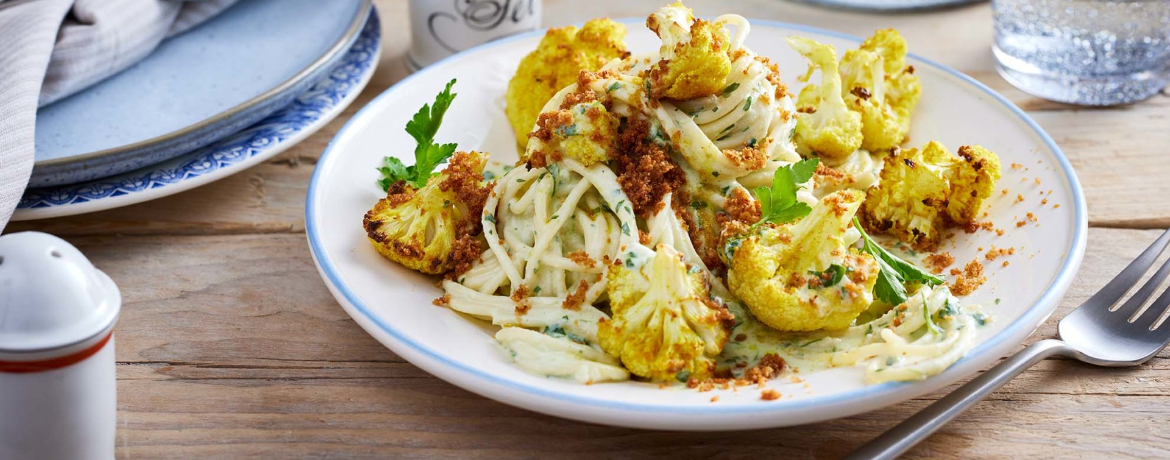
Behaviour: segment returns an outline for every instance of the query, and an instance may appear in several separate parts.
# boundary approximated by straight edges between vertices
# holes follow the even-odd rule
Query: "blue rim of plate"
[[[311,251],[328,283],[368,320],[393,338],[442,365],[507,388],[536,396],[606,409],[655,413],[705,415],[739,415],[801,410],[820,406],[841,405],[892,395],[896,390],[922,382],[890,382],[872,385],[856,390],[822,396],[813,396],[796,400],[780,400],[764,405],[685,407],[621,402],[570,392],[552,390],[506,378],[449,359],[444,355],[413,340],[399,332],[396,327],[374,313],[341,278],[325,250],[316,220],[317,204],[316,192],[326,159],[335,153],[335,141],[346,134],[368,109],[399,87],[416,78],[424,78],[428,69],[423,69],[388,88],[365,105],[342,127],[326,147],[311,178],[306,197],[306,231]],[[1076,225],[1074,235],[1063,264],[1042,295],[1015,321],[1004,330],[986,340],[949,368],[953,369],[975,357],[986,353],[1025,328],[1035,328],[1055,310],[1055,305],[1047,311],[1040,306],[1056,301],[1057,287],[1069,285],[1076,274],[1083,253],[1087,226],[1087,210],[1083,191],[1070,162],[1052,138],[1029,116],[1014,104],[979,81],[939,63],[909,52],[909,57],[937,69],[977,88],[1008,109],[1035,132],[1053,153],[1063,172],[1073,195]],[[863,39],[852,35],[802,25],[770,20],[748,19],[754,25],[820,34],[862,43]],[[541,35],[544,29],[479,45],[452,55],[429,66],[434,68],[443,63],[496,46]],[[625,23],[639,23],[637,19],[621,19]]]
[[[297,96],[293,102],[253,125],[208,146],[173,160],[131,172],[79,184],[26,190],[17,207],[17,213],[63,207],[128,196],[163,188],[230,168],[279,148],[284,149],[286,140],[327,117],[335,115],[334,111],[363,88],[371,70],[376,66],[381,44],[380,18],[372,7],[361,33],[343,58],[305,92]],[[14,215],[14,220],[20,220],[33,217]]]
[[[989,0],[794,0],[798,2],[817,6],[864,12],[892,13],[899,12],[912,12],[955,7],[968,4],[985,2]]]

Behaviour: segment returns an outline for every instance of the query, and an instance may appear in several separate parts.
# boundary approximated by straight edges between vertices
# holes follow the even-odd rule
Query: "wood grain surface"
[[[84,216],[13,224],[5,231],[38,230],[58,234],[80,247],[99,267],[120,283],[125,302],[117,329],[118,393],[118,458],[428,458],[441,459],[490,458],[837,459],[931,402],[947,390],[872,413],[802,427],[729,433],[668,433],[606,427],[552,418],[484,399],[446,383],[401,360],[364,333],[331,298],[312,264],[304,235],[303,202],[314,163],[332,136],[356,110],[406,74],[401,59],[410,39],[405,0],[377,1],[383,21],[384,49],[379,69],[361,97],[329,126],[275,159],[205,187],[152,202]],[[1060,318],[1115,274],[1170,222],[1170,162],[1165,151],[1170,142],[1170,97],[1164,94],[1138,105],[1092,111],[1043,101],[1016,91],[994,73],[990,51],[992,10],[985,4],[911,15],[879,15],[827,10],[781,0],[689,0],[700,16],[732,12],[864,35],[877,28],[898,27],[917,53],[970,74],[1023,107],[1055,138],[1075,165],[1088,197],[1091,227],[1085,264],[1054,318]],[[1166,352],[1146,364],[1132,369],[1101,369],[1066,360],[1051,360],[1036,366],[912,451],[906,458],[953,459],[1046,458],[1170,458],[1170,359]],[[573,24],[594,16],[639,17],[662,2],[619,0],[545,0],[545,25]],[[1055,319],[1035,332],[1031,341],[1055,335]]]

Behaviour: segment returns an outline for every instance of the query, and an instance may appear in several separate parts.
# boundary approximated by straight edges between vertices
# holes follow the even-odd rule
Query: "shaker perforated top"
[[[0,237],[0,353],[9,354],[44,352],[76,344],[90,339],[108,329],[117,318],[121,303],[120,293],[112,280],[94,266],[78,249],[58,237],[38,232],[21,232]]]

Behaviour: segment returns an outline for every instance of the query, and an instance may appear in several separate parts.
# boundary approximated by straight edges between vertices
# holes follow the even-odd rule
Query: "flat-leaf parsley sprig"
[[[389,156],[384,157],[384,166],[377,168],[383,177],[377,182],[384,191],[396,182],[402,180],[417,189],[423,187],[432,176],[435,168],[452,156],[458,145],[454,143],[440,144],[434,143],[434,137],[440,126],[446,112],[457,94],[451,93],[452,86],[457,82],[453,78],[436,97],[432,105],[425,104],[406,125],[406,130],[417,143],[414,151],[415,165],[405,166],[399,159]]]
[[[863,251],[873,256],[880,268],[877,281],[874,288],[874,294],[880,300],[890,305],[898,306],[906,301],[907,296],[906,283],[920,283],[933,286],[945,282],[943,278],[923,271],[911,264],[897,257],[875,242],[865,233],[856,217],[854,217],[853,224],[860,232],[863,243]]]
[[[766,222],[776,224],[790,223],[811,213],[811,208],[808,204],[797,201],[797,191],[807,182],[811,179],[819,163],[818,159],[812,158],[778,168],[774,174],[771,188],[762,186],[754,188],[754,194],[761,206],[761,220],[754,225],[760,225]]]

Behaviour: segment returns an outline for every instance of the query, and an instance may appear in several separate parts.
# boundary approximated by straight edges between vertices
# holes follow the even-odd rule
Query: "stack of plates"
[[[164,42],[152,55],[130,68],[78,94],[38,110],[36,129],[36,161],[30,184],[12,220],[25,220],[71,215],[119,207],[171,195],[230,175],[278,154],[324,126],[353,101],[372,76],[380,51],[380,24],[369,0],[253,0],[239,3],[200,26]]]
[[[802,2],[837,8],[874,12],[905,12],[952,7],[972,3],[981,2],[987,0],[797,0]]]

